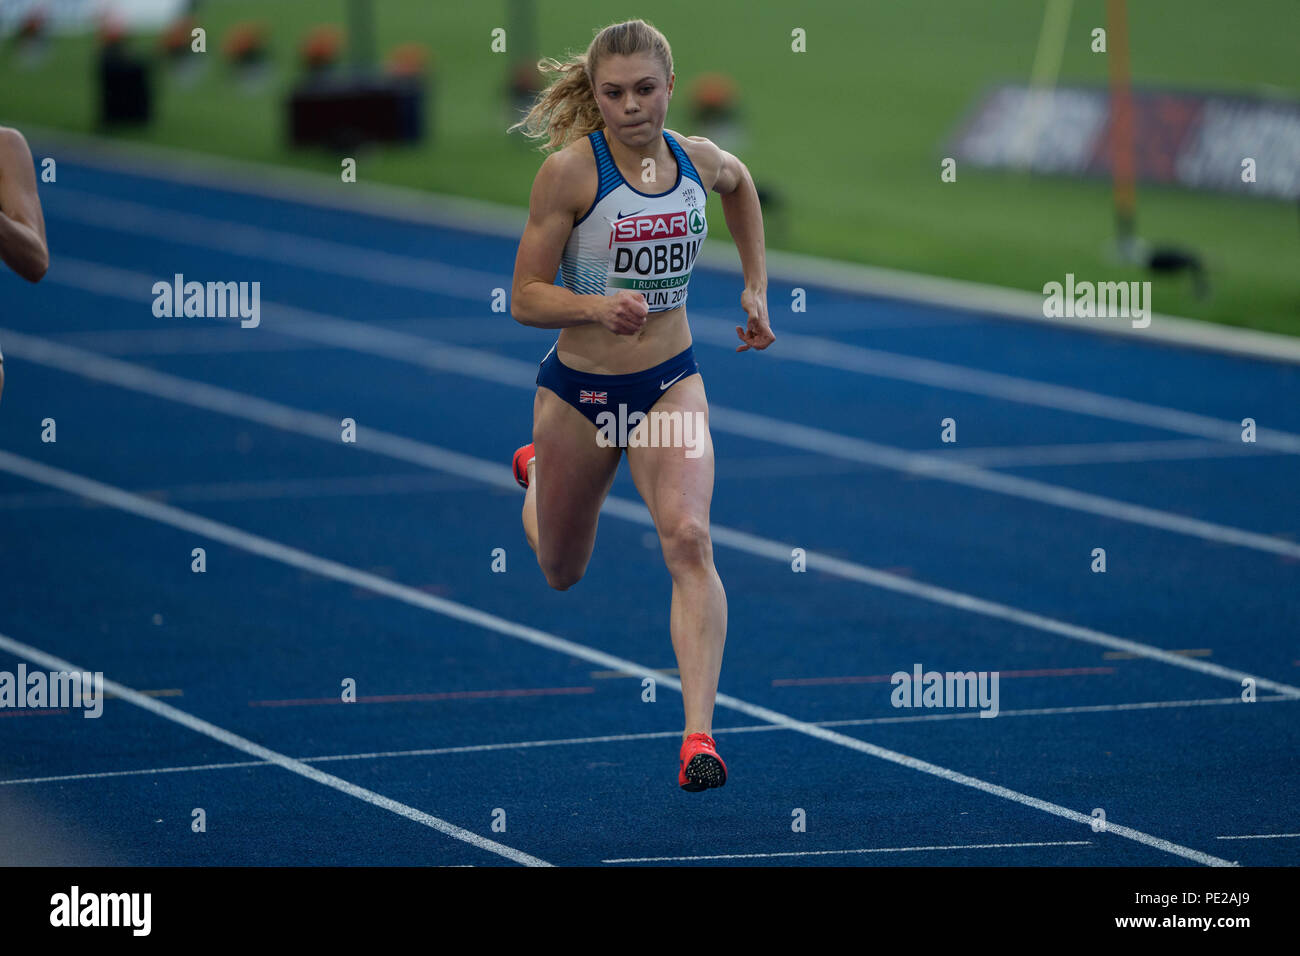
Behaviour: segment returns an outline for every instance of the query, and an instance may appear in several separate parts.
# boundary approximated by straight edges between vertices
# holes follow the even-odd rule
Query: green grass
[[[1138,278],[1107,257],[1113,230],[1109,184],[959,168],[957,183],[943,184],[938,176],[943,144],[982,91],[997,82],[1024,82],[1029,75],[1042,18],[1043,0],[773,3],[662,0],[652,6],[590,0],[548,0],[537,4],[539,52],[554,56],[585,47],[597,27],[626,17],[647,16],[672,42],[681,93],[700,72],[728,72],[740,85],[748,142],[737,150],[759,182],[780,190],[786,209],[769,220],[769,247],[1035,290],[1070,271],[1083,278]],[[378,48],[416,40],[433,50],[435,66],[427,139],[420,147],[370,150],[358,156],[360,178],[524,205],[541,156],[518,133],[506,137],[505,56],[490,51],[492,28],[508,26],[504,0],[380,0],[375,4]],[[283,99],[297,72],[295,46],[311,23],[345,21],[343,2],[231,0],[202,8],[209,46],[207,69],[191,88],[161,81],[154,124],[130,138],[338,174],[340,156],[289,150],[283,138]],[[1300,335],[1300,231],[1295,204],[1159,187],[1139,187],[1139,232],[1150,241],[1174,241],[1202,254],[1214,288],[1208,300],[1195,300],[1186,279],[1153,279],[1155,310]],[[1177,88],[1260,92],[1300,99],[1300,5],[1292,0],[1135,0],[1129,4],[1134,83]],[[0,54],[0,119],[93,132],[92,37],[58,38],[49,58],[35,70],[20,70],[10,47]],[[242,93],[219,57],[220,40],[232,22],[266,17],[273,11],[273,81],[260,95]],[[1107,59],[1089,51],[1090,30],[1104,24],[1105,0],[1076,0],[1060,82],[1105,84]],[[668,125],[695,133],[680,94]],[[808,53],[790,52],[792,28],[807,30]],[[715,237],[727,234],[716,196],[710,210]]]

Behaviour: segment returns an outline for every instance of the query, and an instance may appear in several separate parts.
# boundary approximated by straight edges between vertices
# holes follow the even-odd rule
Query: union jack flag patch
[[[607,404],[607,391],[600,391],[580,390],[580,403],[603,404]]]

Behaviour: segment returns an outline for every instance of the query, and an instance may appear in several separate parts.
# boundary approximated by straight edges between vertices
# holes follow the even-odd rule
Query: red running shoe
[[[528,474],[528,464],[535,459],[534,444],[530,443],[521,447],[515,452],[513,460],[513,468],[514,476],[521,487],[527,489],[529,485]]]
[[[725,785],[727,774],[726,767],[716,750],[715,742],[711,736],[703,733],[695,733],[688,736],[682,745],[680,753],[679,786],[686,791],[695,792]]]

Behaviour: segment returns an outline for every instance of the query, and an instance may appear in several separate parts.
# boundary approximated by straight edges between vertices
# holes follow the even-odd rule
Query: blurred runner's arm
[[[38,282],[48,270],[49,257],[32,156],[24,137],[16,130],[0,127],[0,258],[19,275],[31,282]]]

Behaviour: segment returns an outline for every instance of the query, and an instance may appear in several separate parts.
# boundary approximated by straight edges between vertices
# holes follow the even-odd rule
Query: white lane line
[[[1040,708],[1025,708],[999,711],[999,717],[1030,717],[1131,711],[1206,706],[1232,706],[1241,705],[1252,706],[1238,697],[1159,701],[1135,702],[1116,704],[1081,705]],[[818,721],[819,726],[835,727],[909,723],[950,720],[981,719],[978,711],[961,711],[957,712],[889,717],[864,718]],[[1258,696],[1253,703],[1266,702],[1298,702],[1300,698],[1280,694]]]
[[[149,328],[64,332],[50,336],[53,340],[111,355],[191,355],[324,350],[318,344],[279,335],[273,330],[265,329],[257,335],[231,335],[221,319],[209,319],[216,327],[190,328]],[[506,344],[536,346],[536,332],[514,323],[485,323],[480,316],[472,321],[452,319],[443,322],[425,318],[373,315],[366,320],[377,327],[409,332],[435,334],[459,344],[486,348]]]
[[[770,249],[767,254],[769,280],[783,280],[792,286],[818,285],[850,293],[906,300],[1002,319],[1020,320],[1092,336],[1119,337],[1150,348],[1189,347],[1277,363],[1300,363],[1299,337],[1152,312],[1150,327],[1136,330],[1127,319],[1044,317],[1042,288],[1032,291],[993,286],[940,276],[918,274]],[[706,243],[697,259],[707,266],[739,272],[739,260],[734,248],[719,249]],[[1060,281],[1060,274],[1045,278]]]
[[[278,479],[185,484],[138,490],[137,494],[162,500],[215,501],[243,501],[287,498],[300,499],[322,497],[420,494],[468,489],[481,490],[479,485],[457,477],[420,472],[412,474],[397,474],[331,478]]]
[[[137,202],[108,198],[70,188],[48,191],[42,197],[43,206],[53,217],[118,232],[197,246],[247,258],[426,292],[458,295],[487,303],[494,289],[509,281],[502,274],[440,263],[432,259],[397,254],[305,235],[151,206]],[[142,300],[153,301],[147,287],[141,293]]]
[[[1068,488],[1033,479],[991,471],[930,454],[910,452],[790,422],[785,422],[738,410],[710,406],[710,426],[713,430],[742,434],[754,441],[764,441],[889,468],[919,477],[938,480],[1139,525],[1222,544],[1228,544],[1292,558],[1300,558],[1300,543]]]
[[[221,328],[125,328],[97,331],[71,331],[51,334],[53,340],[107,354],[122,356],[152,354],[213,354],[270,352],[311,350],[317,346],[278,336],[274,331],[265,330],[257,336],[233,336]],[[503,345],[537,345],[538,331],[513,322],[485,322],[483,316],[435,318],[399,313],[388,315],[375,313],[367,316],[366,324],[415,335],[430,336],[459,345],[486,348]],[[818,331],[834,333],[840,324],[851,330],[864,323],[835,323],[822,320],[817,323]],[[219,326],[223,319],[208,319]],[[81,287],[73,282],[68,282],[69,287]]]
[[[51,340],[113,356],[221,354],[306,351],[318,346],[357,350],[362,338],[365,351],[413,364],[460,372],[465,370],[464,353],[451,355],[445,361],[420,359],[430,341],[440,347],[467,348],[466,343],[439,342],[404,331],[400,326],[418,326],[430,333],[448,331],[435,320],[387,320],[400,327],[366,325],[370,331],[363,337],[330,326],[328,316],[297,316],[286,307],[280,322],[300,331],[297,336],[269,330],[254,336],[231,334],[230,329],[153,329],[63,333]],[[942,450],[943,459],[984,468],[1001,468],[1227,458],[1285,452],[1253,444],[1204,439],[1175,439],[1167,440],[955,448]],[[827,463],[801,457],[794,464],[781,466],[759,459],[744,465],[744,474],[761,477],[795,474],[824,474]],[[498,370],[513,374],[507,384],[516,385],[532,373],[532,366],[507,359],[510,365],[482,364],[471,354],[472,365],[490,370],[491,380],[501,381]],[[520,342],[519,334],[485,336],[482,319],[473,320],[480,328],[475,346],[487,345],[487,340]],[[858,462],[844,462],[845,469],[857,466]],[[278,316],[281,307],[275,306],[271,314]],[[333,320],[347,326],[347,320]]]
[[[224,323],[229,334],[240,338],[266,331],[278,336],[361,352],[429,369],[473,377],[526,390],[534,390],[538,365],[497,355],[489,351],[461,346],[376,325],[353,321],[282,304],[263,297],[260,304],[263,321],[257,330],[237,329],[233,321]],[[67,257],[60,257],[58,270],[51,270],[46,280],[96,294],[139,302],[143,311],[153,301],[149,291],[157,279],[145,274]]]
[[[806,857],[838,855],[974,850],[1012,848],[1075,846],[1090,846],[1092,841],[1051,841],[1047,842],[1028,842],[900,847],[813,851],[795,851],[743,854],[728,854],[607,859],[601,861],[605,864],[726,860]]]
[[[347,754],[295,757],[303,763],[313,763],[437,756],[443,755],[677,738],[681,733],[674,730],[584,737]],[[0,779],[0,786],[10,786],[144,775],[205,771],[273,765],[263,761],[241,761],[223,763],[58,775],[54,776]],[[998,717],[1036,716],[1110,712],[1196,706],[1217,706],[1243,704],[1239,697],[1195,700],[1165,701],[1010,710],[1001,710]],[[978,718],[978,712],[956,712],[898,717],[845,719],[812,722],[821,727],[839,727],[910,723]],[[714,738],[731,734],[786,731],[786,727],[768,724],[714,728]],[[1264,695],[1256,698],[1256,703],[1298,700],[1284,695]]]
[[[483,491],[480,485],[461,478],[421,472],[417,474],[378,475],[359,477],[301,479],[274,479],[255,481],[237,481],[176,485],[134,490],[136,494],[164,501],[206,502],[211,501],[250,501],[284,499],[304,500],[312,498],[420,494],[455,491]],[[72,508],[94,506],[58,492],[0,495],[0,510],[30,510],[38,508]]]
[[[1023,499],[1211,541],[1300,559],[1300,543],[1120,501],[1044,482],[997,473],[932,454],[907,451],[824,430],[714,405],[710,409],[710,425],[714,431],[738,434],[755,441],[768,442]],[[266,302],[262,306],[281,334],[303,337],[425,368],[474,377],[531,392],[535,390],[536,365],[487,352]],[[79,275],[52,280],[105,294],[126,295],[125,288],[141,288],[149,277],[77,261]],[[50,349],[77,349],[7,331],[6,342],[21,339],[32,343],[43,342]]]
[[[1219,836],[1215,839],[1226,840],[1255,839],[1294,838],[1300,838],[1300,833],[1282,833],[1278,834],[1247,835],[1225,836]]]
[[[55,341],[112,355],[188,355],[304,351],[317,348],[299,339],[281,336],[270,330],[258,335],[232,335],[228,329],[216,328],[163,328],[61,333],[53,337]]]
[[[531,388],[536,369],[531,364],[483,352],[476,348],[388,327],[359,323],[267,302],[268,314],[276,318],[276,328],[253,336],[231,334],[229,329],[152,329],[69,333],[56,337],[58,342],[111,355],[151,355],[299,351],[310,348],[302,342],[364,352],[419,366],[477,377],[521,388]],[[1294,452],[1300,444],[1300,437],[1265,430],[1262,444],[1240,442],[1238,425],[1193,415],[1193,433],[1216,434],[1216,438],[980,448],[944,449],[941,459],[986,468],[1217,458]],[[64,284],[118,297],[142,287],[149,277],[74,259],[70,264],[85,274],[64,280]],[[1185,431],[1169,414],[1180,416],[1187,414],[1145,405],[1154,412],[1154,419],[1138,423]],[[934,384],[943,388],[961,378],[959,366],[944,366],[934,374]],[[435,331],[440,327],[436,320],[391,320]],[[1087,414],[1097,406],[1087,399],[1069,410]],[[706,335],[713,322],[734,334],[721,320],[700,320]],[[508,329],[495,338],[518,342],[521,338]],[[880,374],[895,367],[894,356],[888,355]],[[854,347],[838,344],[834,356]],[[713,338],[726,345],[720,329]],[[1082,393],[1090,398],[1114,400]]]
[[[304,763],[317,763],[436,756],[603,743],[675,738],[680,739],[681,731],[664,731],[561,739],[529,741],[392,751],[304,757],[295,758]],[[263,762],[231,762],[227,763],[61,775],[0,780],[0,786],[21,785],[167,773],[195,772],[269,765]],[[779,731],[785,728],[765,724],[756,726],[714,730],[714,735],[725,733]]]
[[[432,291],[482,301],[497,287],[510,284],[506,275],[448,266],[433,261],[194,215],[62,188],[46,211],[97,227],[173,242],[179,241],[231,253],[424,292]],[[856,346],[843,341],[779,330],[781,345],[771,356],[845,371],[989,397],[1220,440],[1240,442],[1241,421],[1228,421],[1091,391],[902,354]],[[734,350],[734,322],[692,310],[690,323],[696,340]],[[1300,435],[1261,426],[1256,433],[1256,444],[1300,454]],[[72,271],[82,267],[83,260],[70,259],[65,269],[51,270],[51,278],[76,283]],[[156,277],[146,284],[134,284],[135,295],[144,300]]]
[[[483,235],[498,236],[517,241],[528,217],[526,208],[379,183],[340,184],[337,178],[310,171],[210,155],[151,143],[146,145],[22,124],[30,137],[51,141],[73,157],[72,161],[137,176],[268,198],[279,204],[293,202],[337,212],[343,210],[405,222],[426,223]],[[766,251],[769,279],[802,286],[812,283],[847,292],[901,300],[1057,326],[1092,335],[1119,335],[1152,344],[1191,347],[1279,362],[1300,362],[1300,338],[1153,312],[1150,328],[1135,330],[1127,320],[1105,326],[1092,319],[1044,318],[1041,293],[777,250]],[[707,240],[698,255],[701,264],[739,277],[740,263],[733,245],[721,240]]]
[[[942,451],[942,457],[960,464],[991,469],[1001,469],[1083,465],[1124,464],[1171,461],[1197,461],[1263,455],[1281,455],[1286,453],[1258,449],[1241,451],[1226,443],[1194,439],[1176,439],[1153,442],[1081,443],[1075,445],[1049,446],[989,446],[960,450],[954,449]],[[854,474],[860,472],[861,464],[840,458],[830,461],[820,453],[740,457],[727,455],[717,463],[716,480],[763,479]]]
[[[339,447],[339,427],[336,419],[104,357],[18,333],[6,332],[3,341],[12,354],[81,376],[315,438]],[[1130,653],[1241,684],[1248,677],[1261,689],[1300,697],[1300,688],[1079,626],[846,561],[807,550],[806,564],[812,569],[977,614],[1008,621],[1064,637]],[[369,427],[359,428],[356,447],[520,493],[508,467]],[[711,524],[713,543],[788,564],[793,545]],[[643,504],[612,495],[607,498],[601,512],[653,529],[653,521]],[[28,460],[10,456],[11,461],[24,462]]]
[[[649,677],[681,693],[680,681],[655,669],[386,579],[167,505],[163,505],[100,482],[0,451],[0,468],[34,481],[87,497],[132,514],[215,540],[249,553],[356,587],[551,650],[642,678]],[[1056,804],[811,724],[719,692],[715,704],[800,733],[1079,823],[1092,826],[1093,817]],[[1125,826],[1108,822],[1107,832],[1202,864],[1232,866],[1231,862]],[[314,768],[258,747],[259,752],[245,751],[319,774]],[[168,706],[130,691],[148,709]],[[25,645],[0,640],[0,647]]]
[[[783,331],[779,336],[780,350],[773,355],[824,367],[1037,406],[1243,445],[1241,421],[1226,421],[1207,416],[1065,386],[928,359],[861,347],[840,341]],[[692,330],[709,342],[734,347],[726,334],[735,340],[734,324],[696,312],[691,315]],[[1300,435],[1274,429],[1258,430],[1256,444],[1290,453],[1300,452]]]
[[[1285,453],[1279,450],[1259,448],[1251,444],[1199,439],[1176,439],[1172,440],[1063,444],[1059,445],[980,447],[946,450],[943,457],[983,468],[1003,468],[1209,459]]]
[[[116,771],[109,771],[54,775],[0,780],[0,786],[12,786],[103,779],[136,776],[146,776],[258,767],[273,767],[274,763],[262,760],[255,761],[240,761]],[[311,760],[302,760],[304,764]]]
[[[106,678],[102,687],[121,699],[162,718],[320,784],[433,829],[481,849],[527,866],[550,866],[545,861],[469,831],[436,817],[349,782],[270,749]],[[0,633],[0,648],[52,671],[84,672],[90,669],[78,666]]]

